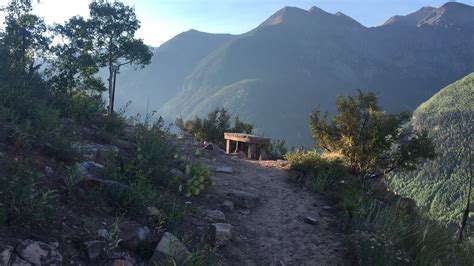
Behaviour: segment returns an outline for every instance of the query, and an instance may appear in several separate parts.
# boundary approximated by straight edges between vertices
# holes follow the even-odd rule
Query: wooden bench
[[[247,159],[256,159],[257,145],[261,146],[260,147],[260,160],[266,160],[267,156],[265,148],[270,145],[270,139],[257,136],[248,134],[240,133],[228,133],[224,133],[224,138],[226,141],[226,154],[230,154],[231,145],[231,141],[236,141],[236,147],[235,152],[238,152],[240,147],[240,143],[245,143],[249,144]]]

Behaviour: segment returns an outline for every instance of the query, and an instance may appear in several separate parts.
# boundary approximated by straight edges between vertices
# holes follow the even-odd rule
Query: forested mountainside
[[[427,129],[432,137],[437,148],[438,157],[421,165],[416,171],[405,173],[399,173],[393,176],[391,182],[393,189],[402,195],[415,199],[419,205],[426,208],[435,217],[443,221],[453,223],[459,223],[462,211],[465,207],[468,187],[469,175],[467,145],[465,136],[474,134],[474,72],[446,87],[415,110],[412,122],[415,129],[420,128]]]
[[[367,28],[343,13],[330,14],[316,7],[306,10],[290,7],[281,9],[252,31],[238,36],[204,34],[193,31],[180,34],[156,50],[153,64],[142,72],[123,71],[119,78],[118,86],[122,102],[132,99],[134,106],[140,106],[143,111],[149,98],[149,110],[156,110],[168,120],[173,121],[175,117],[190,118],[204,115],[217,107],[226,107],[230,112],[258,125],[257,132],[272,137],[287,139],[290,145],[311,145],[310,136],[305,117],[318,104],[323,110],[333,110],[335,96],[354,93],[356,89],[371,90],[379,93],[382,106],[389,111],[413,110],[445,86],[461,78],[474,70],[474,7],[451,2],[437,8],[426,7],[406,16],[398,16],[391,18],[382,26]]]

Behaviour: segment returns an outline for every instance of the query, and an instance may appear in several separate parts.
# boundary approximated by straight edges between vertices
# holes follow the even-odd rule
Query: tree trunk
[[[113,66],[111,61],[109,61],[109,68],[108,89],[109,95],[108,112],[108,116],[111,116],[113,113],[113,108],[112,104],[113,100]]]

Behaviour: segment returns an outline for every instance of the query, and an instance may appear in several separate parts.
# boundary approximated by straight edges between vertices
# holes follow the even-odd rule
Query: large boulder
[[[163,265],[165,258],[170,257],[174,259],[179,264],[186,260],[187,257],[191,254],[184,244],[176,237],[170,233],[166,232],[158,244],[153,255],[149,261],[148,265],[152,266]]]
[[[23,241],[16,247],[15,252],[21,259],[25,261],[34,265],[62,265],[62,255],[53,247],[47,244],[38,241],[28,240]]]
[[[249,192],[237,190],[233,190],[226,195],[231,198],[234,203],[235,206],[242,207],[240,208],[250,209],[254,207],[258,204],[259,200],[259,196],[256,194]]]

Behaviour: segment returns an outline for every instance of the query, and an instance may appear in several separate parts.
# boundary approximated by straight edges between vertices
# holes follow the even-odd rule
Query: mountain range
[[[336,95],[352,94],[358,89],[374,91],[378,93],[382,106],[388,111],[413,110],[445,86],[474,71],[474,7],[460,3],[450,2],[438,8],[426,7],[405,16],[394,16],[378,27],[366,27],[341,12],[331,14],[316,7],[306,10],[293,7],[286,7],[278,11],[251,31],[240,35],[212,34],[192,30],[182,33],[155,49],[151,65],[141,70],[125,68],[118,77],[117,90],[118,103],[123,103],[131,99],[130,113],[145,112],[155,110],[167,120],[172,122],[177,116],[186,119],[205,115],[214,108],[225,107],[243,120],[254,123],[258,134],[286,140],[291,145],[311,145],[307,116],[316,106],[325,111],[333,112]]]

